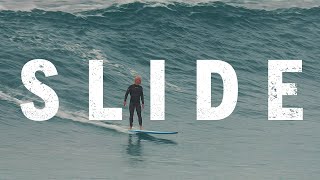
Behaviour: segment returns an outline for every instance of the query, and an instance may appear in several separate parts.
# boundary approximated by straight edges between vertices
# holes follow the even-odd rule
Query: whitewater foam
[[[293,0],[289,1],[283,0],[273,0],[269,1],[265,0],[261,0],[257,2],[256,0],[209,0],[109,0],[111,1],[95,0],[90,1],[82,0],[50,1],[40,0],[35,1],[33,0],[27,0],[16,2],[9,0],[2,0],[0,3],[0,9],[5,10],[25,11],[29,11],[33,9],[41,9],[49,11],[61,11],[68,12],[72,13],[107,8],[111,6],[128,4],[137,2],[146,4],[147,6],[152,7],[164,6],[175,3],[180,3],[192,6],[196,5],[209,3],[216,2],[222,2],[230,5],[256,9],[267,9],[290,8],[294,7],[303,8],[309,8],[316,7],[320,6],[320,2],[317,0],[306,0],[301,2],[300,0]]]

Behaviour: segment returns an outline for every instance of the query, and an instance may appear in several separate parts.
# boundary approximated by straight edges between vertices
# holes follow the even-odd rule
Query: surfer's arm
[[[131,88],[131,86],[129,86],[127,90],[125,95],[124,102],[126,102],[127,98]]]
[[[143,105],[144,103],[144,99],[143,88],[141,86],[141,99]]]
[[[141,92],[140,96],[142,103],[142,109],[144,109],[144,99],[143,88],[141,86]]]

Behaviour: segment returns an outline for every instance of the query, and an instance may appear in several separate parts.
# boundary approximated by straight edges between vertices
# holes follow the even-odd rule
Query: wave
[[[106,105],[115,106],[121,106],[124,93],[134,75],[139,74],[143,77],[143,84],[145,91],[149,93],[149,61],[153,59],[161,59],[166,60],[166,101],[169,108],[168,112],[170,118],[174,118],[175,114],[183,113],[181,109],[189,109],[195,105],[196,71],[196,59],[218,59],[227,61],[234,67],[239,77],[240,100],[244,102],[266,93],[265,85],[267,74],[267,59],[302,59],[304,71],[301,75],[305,82],[319,82],[318,74],[319,70],[318,62],[319,56],[319,22],[320,8],[304,9],[300,8],[280,9],[270,11],[240,7],[221,2],[197,2],[193,5],[186,3],[146,3],[138,2],[132,3],[128,1],[121,5],[112,3],[106,8],[83,11],[76,13],[46,11],[37,9],[30,12],[14,11],[0,11],[0,40],[2,49],[0,67],[2,74],[0,78],[2,91],[11,93],[13,89],[22,95],[14,96],[2,93],[0,98],[20,105],[19,99],[23,99],[25,88],[21,85],[20,72],[24,64],[29,60],[37,58],[43,58],[51,61],[57,68],[59,76],[40,80],[54,88],[61,98],[63,109],[58,115],[63,118],[113,129],[119,128],[108,124],[88,122],[85,113],[74,111],[69,109],[88,109],[88,60],[93,59],[105,60],[105,67],[104,76],[107,101]],[[262,112],[257,105],[256,111]],[[115,131],[125,131],[121,128]],[[267,101],[259,102],[261,105]]]
[[[293,0],[289,1],[285,0],[258,0],[260,1],[252,0],[192,0],[109,0],[111,1],[95,0],[88,1],[82,0],[50,1],[41,0],[37,1],[31,0],[18,1],[4,0],[0,2],[0,10],[28,11],[35,9],[40,9],[48,11],[56,11],[71,12],[69,13],[88,11],[108,8],[114,6],[118,6],[135,3],[140,3],[144,4],[149,7],[161,7],[170,5],[177,3],[184,4],[187,6],[193,6],[207,4],[211,4],[215,2],[221,2],[230,5],[234,6],[238,6],[253,9],[266,9],[268,10],[288,8],[309,8],[316,7],[320,6],[320,2],[317,0],[307,0],[309,1]]]
[[[7,8],[0,5],[0,17],[15,18],[15,17],[24,18],[33,18],[50,20],[51,22],[64,20],[73,25],[83,25],[84,27],[91,23],[95,25],[102,26],[111,25],[109,24],[105,24],[102,20],[107,17],[108,18],[106,22],[112,23],[117,22],[118,26],[122,24],[116,20],[128,20],[122,17],[125,16],[129,16],[133,19],[131,24],[127,24],[127,26],[132,26],[137,23],[136,21],[142,22],[144,19],[143,15],[147,15],[153,17],[157,17],[160,13],[165,17],[179,15],[186,15],[192,19],[193,18],[217,19],[217,17],[228,20],[228,18],[236,18],[238,22],[246,21],[246,18],[254,19],[257,15],[258,18],[266,16],[270,16],[268,20],[273,20],[276,16],[283,15],[289,15],[293,17],[303,18],[303,15],[319,16],[320,10],[320,4],[308,7],[292,7],[288,8],[279,6],[278,8],[270,9],[253,9],[243,6],[238,6],[233,4],[217,1],[219,2],[201,3],[190,4],[177,2],[164,4],[162,3],[144,3],[138,2],[123,4],[115,4],[105,7],[88,9],[84,9],[80,11],[73,11],[36,7],[23,9]],[[74,49],[83,48],[80,44],[73,44],[65,49]],[[92,54],[97,54],[97,57],[104,57],[98,49],[97,51],[92,51]],[[86,27],[75,34],[76,35],[86,35],[85,33]],[[281,19],[274,19],[277,20],[291,20],[289,19]]]

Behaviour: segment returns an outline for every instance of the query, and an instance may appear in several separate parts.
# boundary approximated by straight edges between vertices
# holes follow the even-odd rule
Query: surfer
[[[142,127],[142,123],[141,108],[144,109],[144,100],[143,89],[141,85],[140,87],[141,81],[141,76],[136,76],[134,80],[134,84],[130,85],[127,90],[125,96],[124,102],[123,105],[126,106],[126,102],[128,94],[130,93],[130,100],[129,109],[130,115],[129,122],[130,120],[130,125],[129,129],[132,129],[133,123],[133,118],[135,108],[138,116],[140,130],[144,129]],[[140,98],[142,103],[141,105],[140,103]]]

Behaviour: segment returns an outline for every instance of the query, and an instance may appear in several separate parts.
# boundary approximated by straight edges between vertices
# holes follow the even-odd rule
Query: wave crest
[[[48,11],[60,11],[72,13],[79,12],[95,10],[108,8],[114,6],[120,6],[128,4],[140,3],[150,7],[161,7],[177,3],[184,4],[187,6],[195,6],[201,4],[209,4],[217,2],[221,2],[230,5],[243,7],[251,9],[266,9],[270,10],[282,8],[305,8],[320,7],[320,2],[317,0],[310,0],[306,1],[294,0],[290,1],[282,0],[270,0],[272,1],[262,0],[258,1],[254,0],[197,0],[112,0],[108,1],[98,0],[93,0],[89,2],[84,0],[49,1],[41,0],[37,1],[31,0],[25,0],[22,2],[16,2],[9,0],[4,0],[0,6],[0,10],[28,11],[35,9],[40,9]]]

